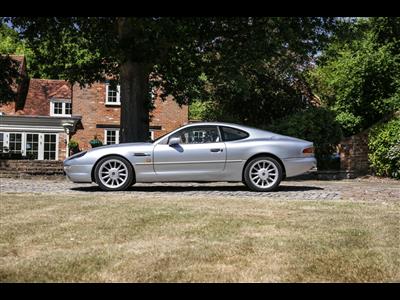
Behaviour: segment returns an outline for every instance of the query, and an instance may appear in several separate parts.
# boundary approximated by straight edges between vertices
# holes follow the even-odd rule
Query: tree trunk
[[[140,142],[148,140],[149,136],[149,77],[148,66],[144,63],[139,63],[128,60],[121,65],[120,79],[121,81],[121,119],[120,141],[123,142]]]
[[[120,142],[140,142],[148,140],[149,136],[149,75],[151,68],[151,64],[132,60],[132,53],[135,49],[129,47],[132,43],[134,36],[133,30],[134,26],[129,18],[119,18],[118,27],[119,40],[124,47],[121,47],[125,60],[121,62],[120,68],[121,104],[121,109]]]

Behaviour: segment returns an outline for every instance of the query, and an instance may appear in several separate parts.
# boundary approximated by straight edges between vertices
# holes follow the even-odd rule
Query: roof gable
[[[52,98],[70,99],[71,97],[71,87],[66,84],[63,84],[62,86],[55,91],[49,94],[49,97]]]

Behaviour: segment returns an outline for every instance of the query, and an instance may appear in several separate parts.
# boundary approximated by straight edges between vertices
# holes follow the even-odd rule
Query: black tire
[[[132,167],[129,161],[119,156],[114,155],[112,156],[108,156],[100,160],[96,165],[94,173],[95,181],[103,191],[120,191],[125,190],[129,187],[134,183],[134,172]],[[117,162],[124,165],[127,171],[126,178],[120,180],[123,180],[120,185],[113,187],[104,183],[102,179],[101,181],[100,175],[100,171],[103,166],[107,166],[107,162],[112,163]]]
[[[267,192],[274,191],[279,185],[282,180],[283,176],[283,172],[281,164],[275,159],[267,156],[263,156],[261,157],[257,157],[251,160],[246,166],[244,173],[244,181],[247,187],[254,191],[263,192]],[[257,163],[261,163],[264,161],[269,163],[267,164],[271,164],[274,166],[272,170],[276,175],[272,181],[270,186],[262,187],[257,185],[251,180],[250,176],[250,172],[253,167],[257,165]]]

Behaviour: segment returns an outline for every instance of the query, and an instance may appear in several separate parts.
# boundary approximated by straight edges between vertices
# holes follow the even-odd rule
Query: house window
[[[0,133],[0,152],[3,152],[4,142],[4,133]]]
[[[46,160],[55,160],[56,158],[56,134],[44,134],[44,146],[43,159]]]
[[[9,150],[12,152],[19,153],[17,152],[22,152],[22,134],[20,133],[10,133],[9,136]]]
[[[109,84],[106,84],[106,100],[105,104],[108,105],[120,105],[120,87],[118,84],[116,91],[115,89],[111,89]]]
[[[72,114],[72,105],[70,100],[52,100],[50,103],[50,116],[71,116]]]
[[[105,140],[105,144],[108,145],[115,144],[119,144],[119,129],[105,129],[105,134],[104,132]]]
[[[20,153],[30,159],[44,160],[58,160],[58,145],[59,139],[57,133],[40,133],[24,132],[20,133],[12,132],[0,132],[0,151],[14,153]]]
[[[68,115],[72,115],[72,106],[71,102],[65,102],[65,114]]]
[[[62,107],[63,103],[61,102],[55,102],[54,105],[54,112],[52,112],[56,115],[61,115],[63,114]]]
[[[120,142],[119,129],[105,129],[104,135],[105,139],[105,144],[108,145],[115,144],[119,144]],[[154,130],[149,130],[149,136],[148,136],[150,140],[154,140]]]
[[[32,159],[38,159],[39,147],[39,134],[33,134],[27,133],[26,136],[26,154]]]
[[[149,137],[150,141],[153,141],[154,139],[154,130],[149,130]]]

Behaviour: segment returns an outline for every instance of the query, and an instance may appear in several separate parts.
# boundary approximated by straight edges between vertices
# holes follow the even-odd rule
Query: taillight
[[[310,147],[303,149],[302,153],[306,155],[310,155],[314,154],[314,147]]]

